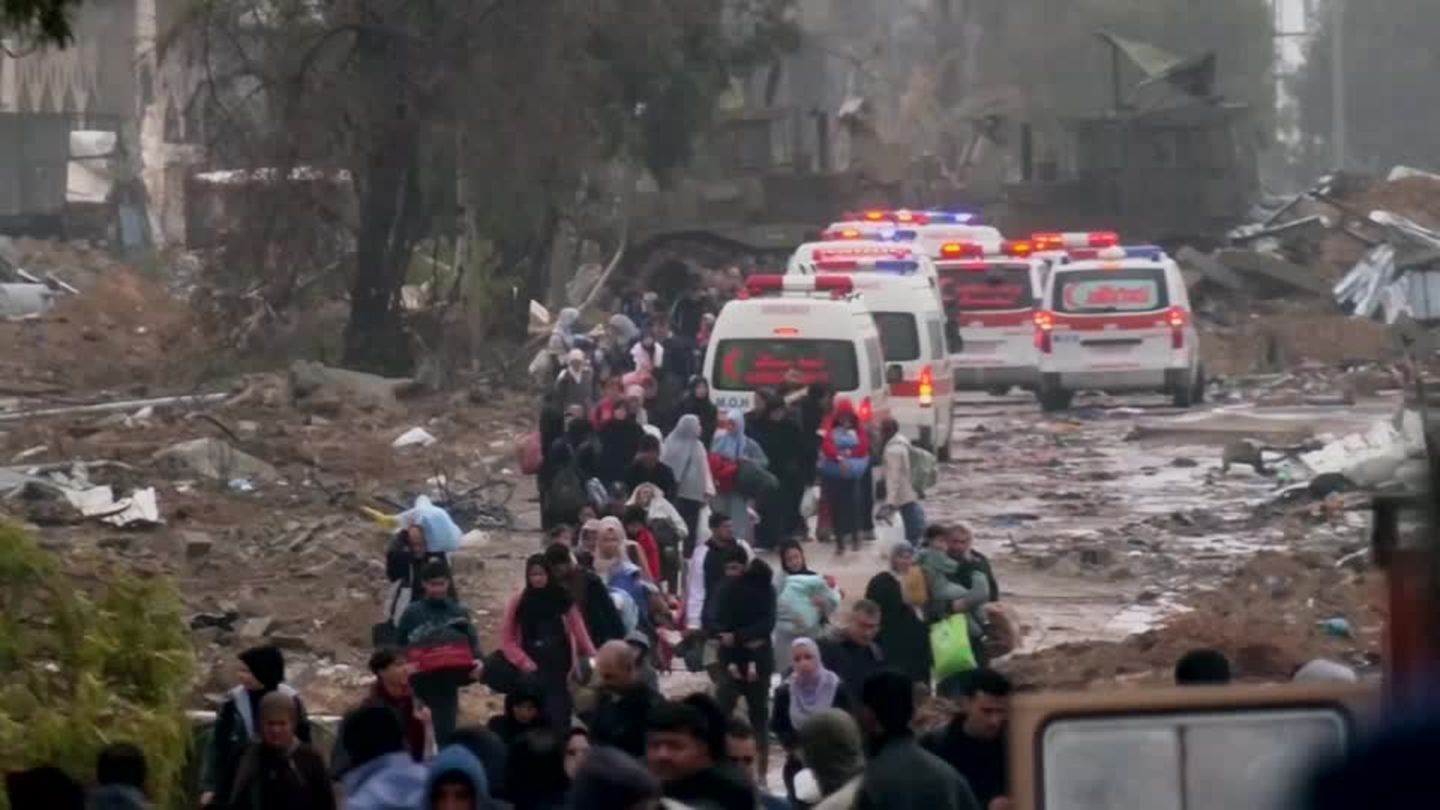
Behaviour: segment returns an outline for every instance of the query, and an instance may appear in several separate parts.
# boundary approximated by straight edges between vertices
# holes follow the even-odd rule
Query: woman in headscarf
[[[866,429],[861,423],[852,403],[847,397],[836,397],[833,410],[823,427],[818,466],[822,495],[830,516],[832,530],[835,536],[837,556],[843,554],[846,538],[850,539],[853,550],[859,551],[863,517],[862,481],[870,463],[869,441]]]
[[[603,526],[599,518],[588,518],[582,524],[576,541],[576,551],[582,551],[593,555],[597,548],[601,530]]]
[[[874,576],[867,585],[865,598],[874,602],[881,608],[881,625],[876,640],[887,665],[907,674],[917,683],[929,684],[932,659],[927,626],[924,620],[926,593],[923,573],[914,566],[914,549],[908,542],[898,539],[889,551],[889,567]]]
[[[792,540],[781,546],[780,555],[781,566],[776,578],[777,606],[777,621],[775,633],[775,646],[777,661],[777,671],[786,672],[791,667],[790,654],[794,640],[800,638],[818,638],[824,633],[830,617],[839,609],[840,595],[826,579],[809,568],[801,544]]]
[[[688,414],[681,417],[675,428],[662,444],[661,460],[674,474],[677,485],[677,498],[674,505],[686,524],[686,531],[683,552],[684,559],[689,559],[695,548],[700,514],[706,501],[714,491],[702,436],[702,423],[696,414]]]
[[[321,755],[295,735],[299,718],[296,698],[273,691],[260,701],[258,708],[261,731],[259,739],[247,745],[237,764],[234,784],[227,806],[232,810],[334,810],[336,805],[332,783]]]
[[[759,398],[760,404],[749,426],[749,434],[762,448],[769,461],[769,471],[778,478],[778,487],[757,501],[760,522],[756,530],[755,545],[761,549],[774,549],[784,541],[805,533],[805,525],[800,513],[800,504],[805,488],[805,441],[797,420],[793,418],[784,399],[772,391],[764,391]]]
[[[629,404],[621,402],[615,406],[612,419],[598,432],[600,447],[598,476],[607,488],[617,483],[622,483],[630,466],[636,459],[644,432],[641,426],[634,417]]]
[[[736,465],[744,461],[768,468],[768,459],[760,445],[746,434],[746,423],[743,411],[735,407],[721,416],[715,436],[711,443],[711,452],[724,463]],[[736,537],[751,542],[755,539],[753,523],[750,514],[748,498],[733,489],[733,479],[728,486],[717,481],[717,494],[712,502],[712,509],[731,518]]]
[[[580,311],[575,308],[564,308],[559,314],[555,325],[552,331],[552,336],[559,337],[566,351],[575,348],[575,342],[578,334]]]
[[[678,412],[682,418],[686,415],[694,415],[699,419],[701,430],[701,440],[707,447],[712,442],[718,419],[718,410],[710,398],[709,384],[703,376],[696,375],[689,380],[686,393],[679,406]]]
[[[267,645],[251,648],[239,654],[238,685],[229,692],[218,713],[202,768],[201,785],[203,806],[209,805],[218,797],[229,797],[233,791],[236,765],[247,745],[260,739],[260,704],[267,694],[278,692],[294,699],[297,713],[296,734],[301,741],[310,742],[310,727],[303,705],[294,689],[285,683],[284,656],[278,648]]]
[[[507,603],[500,633],[500,644],[503,655],[517,669],[533,678],[543,694],[544,712],[556,727],[568,728],[573,710],[571,687],[580,681],[580,661],[595,655],[595,650],[582,617],[570,595],[552,576],[544,555],[536,554],[526,560],[525,587]]]
[[[627,631],[639,628],[648,633],[654,625],[651,619],[651,596],[654,589],[653,578],[647,571],[643,561],[646,556],[638,546],[627,538],[622,522],[618,518],[608,517],[601,520],[602,525],[599,542],[594,560],[594,570],[610,591],[623,593],[635,610],[634,622],[627,622]]]
[[[578,510],[588,502],[585,486],[586,476],[581,469],[571,444],[565,439],[554,442],[544,460],[539,478],[543,483],[541,494],[541,511],[542,529],[547,530],[560,525],[573,525],[577,519]]]
[[[804,766],[799,756],[800,731],[811,721],[828,710],[837,709],[848,713],[852,708],[847,692],[842,688],[837,674],[824,667],[817,643],[808,637],[794,639],[790,647],[792,669],[787,679],[777,687],[774,694],[771,727],[787,754],[782,774],[790,800],[795,803],[794,777]]]
[[[569,445],[581,476],[586,480],[600,475],[600,463],[599,459],[602,447],[601,442],[592,423],[583,417],[578,417],[570,420],[566,425],[565,440]]]
[[[863,781],[865,763],[862,732],[851,714],[837,709],[822,711],[811,719],[799,730],[800,755],[806,764],[807,773],[803,774],[814,789],[814,798],[808,790],[800,801],[803,805],[808,798],[815,810],[849,810],[859,804],[858,793]]]
[[[502,713],[491,717],[486,723],[486,727],[508,745],[529,731],[550,728],[552,723],[546,715],[545,696],[537,679],[533,677],[524,677],[505,695]]]
[[[644,335],[631,349],[631,356],[634,367],[637,371],[643,371],[657,376],[664,365],[665,359],[664,347],[656,338],[653,332]]]
[[[555,397],[562,407],[576,405],[587,411],[595,404],[595,383],[593,373],[589,367],[584,352],[579,349],[571,349],[567,356],[565,366],[559,373],[553,386]]]

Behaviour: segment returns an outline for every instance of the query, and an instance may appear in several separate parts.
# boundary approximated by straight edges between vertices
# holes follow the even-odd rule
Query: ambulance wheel
[[[1074,395],[1073,391],[1057,388],[1050,388],[1042,387],[1038,393],[1038,397],[1042,410],[1046,413],[1067,410],[1070,406]]]
[[[1197,385],[1193,383],[1192,384],[1175,389],[1173,395],[1173,405],[1178,408],[1189,408],[1197,402],[1196,397]]]
[[[1201,404],[1205,402],[1207,383],[1204,366],[1202,365],[1198,367],[1195,385],[1195,392],[1193,398],[1193,404]]]
[[[939,444],[934,451],[937,460],[941,462],[949,462],[951,459],[951,442],[953,441],[954,419],[952,414],[949,418],[943,440]]]

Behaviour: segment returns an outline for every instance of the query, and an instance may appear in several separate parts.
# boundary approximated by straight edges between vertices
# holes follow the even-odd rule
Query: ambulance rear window
[[[1024,264],[994,264],[982,269],[945,269],[940,271],[940,285],[942,298],[948,310],[966,312],[1007,311],[1032,308],[1035,303],[1029,273],[1029,266]]]
[[[826,383],[839,392],[858,389],[859,375],[855,349],[852,342],[842,340],[753,338],[721,340],[716,350],[712,377],[716,390],[751,391],[765,387],[778,387],[792,380],[797,384]]]
[[[875,311],[872,315],[878,329],[885,362],[905,362],[920,359],[921,350],[919,334],[915,316],[909,313],[899,312],[882,313]]]
[[[1058,312],[1075,313],[1147,312],[1162,309],[1168,305],[1168,301],[1163,268],[1142,268],[1078,270],[1061,272],[1055,277],[1053,309]]]

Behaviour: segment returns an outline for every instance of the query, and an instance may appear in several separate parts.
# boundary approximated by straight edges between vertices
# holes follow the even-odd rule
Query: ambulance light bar
[[[1083,248],[1068,250],[1068,257],[1070,261],[1105,260],[1109,261],[1131,259],[1159,262],[1165,255],[1164,249],[1158,246],[1150,245],[1136,246],[1093,248]]]
[[[828,292],[836,296],[846,295],[854,292],[854,283],[850,277],[841,275],[802,275],[757,274],[747,277],[745,292],[750,296],[777,295],[789,292],[800,293]]]
[[[869,222],[887,222],[911,225],[943,224],[962,225],[972,224],[978,221],[978,215],[970,212],[951,212],[935,210],[885,209],[867,209],[859,212],[845,212],[840,216],[844,220],[861,220]]]
[[[940,259],[982,258],[985,254],[984,247],[978,243],[968,242],[948,242],[941,245],[938,252]]]
[[[1118,235],[1112,231],[1099,231],[1095,232],[1045,232],[1032,234],[1030,241],[1035,251],[1062,250],[1072,248],[1098,248],[1113,247],[1119,244]]]

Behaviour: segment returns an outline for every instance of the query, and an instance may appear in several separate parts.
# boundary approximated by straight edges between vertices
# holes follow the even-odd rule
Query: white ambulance
[[[791,264],[791,274],[848,274],[876,323],[885,363],[885,381],[889,389],[891,413],[906,436],[946,460],[953,431],[953,392],[950,356],[947,348],[945,315],[939,299],[936,272],[932,263],[909,245],[860,241],[836,241],[802,245]]]
[[[845,275],[754,275],[747,279],[743,297],[726,303],[714,324],[703,367],[716,406],[723,411],[734,408],[751,411],[758,389],[823,383],[852,400],[862,420],[873,425],[890,414],[890,401],[884,378],[883,354],[874,318],[856,291],[853,279]]]
[[[1037,382],[1037,354],[1033,336],[1034,310],[1043,287],[1047,261],[1032,256],[1029,242],[1013,241],[985,245],[969,242],[946,242],[937,247],[935,253],[941,296],[947,317],[957,326],[960,339],[950,354],[956,390],[985,390],[1001,395],[1015,385],[1033,390]]]
[[[1204,379],[1196,330],[1186,288],[1177,264],[1157,246],[1075,249],[1068,260],[1055,265],[1045,285],[1041,308],[1035,314],[1033,335],[1039,359],[1039,400],[1046,411],[1067,409],[1076,390],[1096,390],[1108,392],[1158,391],[1170,394],[1178,407],[1187,407],[1203,399]]]

